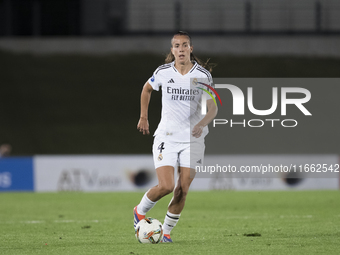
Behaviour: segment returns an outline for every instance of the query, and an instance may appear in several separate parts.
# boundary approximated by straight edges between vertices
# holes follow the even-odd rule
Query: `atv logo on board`
[[[114,187],[120,185],[121,181],[122,181],[120,177],[113,176],[109,175],[105,175],[99,176],[98,171],[91,171],[83,169],[70,169],[66,170],[63,170],[60,174],[58,181],[58,191],[79,191],[86,190],[91,187],[97,187],[95,186],[106,187]]]

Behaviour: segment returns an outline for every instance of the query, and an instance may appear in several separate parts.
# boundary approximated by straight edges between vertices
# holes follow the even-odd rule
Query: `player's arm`
[[[203,119],[194,127],[192,131],[192,135],[197,138],[198,138],[202,135],[203,129],[206,126],[216,117],[218,109],[217,108],[213,99],[209,99],[208,101],[207,99],[207,106],[208,110],[207,113]]]
[[[144,86],[143,87],[141,95],[141,107],[140,118],[137,127],[138,130],[143,133],[143,135],[151,133],[149,132],[148,113],[148,108],[151,96],[153,89],[149,82],[146,82]]]

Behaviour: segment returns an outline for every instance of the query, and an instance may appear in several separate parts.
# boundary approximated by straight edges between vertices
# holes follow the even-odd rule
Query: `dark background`
[[[280,34],[291,35],[311,34],[332,35],[340,34],[339,17],[340,5],[337,0],[322,1],[318,0],[301,0],[296,3],[283,0],[272,1],[268,0],[216,0],[212,1],[202,0],[173,0],[165,1],[139,0],[0,0],[0,36],[108,36],[137,34],[144,35],[150,35],[171,34],[175,31],[182,30],[190,30],[191,34],[216,35],[236,35],[251,34],[255,35],[266,34],[276,35]]]
[[[0,59],[0,113],[1,119],[0,132],[2,139],[10,141],[14,147],[13,155],[42,154],[74,154],[149,153],[152,143],[152,136],[143,136],[137,131],[136,126],[139,118],[141,89],[156,67],[164,62],[163,56],[143,55],[114,55],[105,57],[83,56],[44,56],[22,55],[0,52]],[[312,99],[306,106],[312,113],[312,117],[299,116],[298,120],[308,119],[308,126],[301,123],[295,128],[263,128],[259,129],[218,127],[216,134],[221,135],[220,129],[225,129],[227,153],[287,153],[291,152],[306,153],[338,153],[338,115],[340,86],[334,86],[326,92],[324,84],[318,84],[311,89]],[[212,74],[217,77],[337,77],[340,69],[340,60],[333,60],[318,58],[250,57],[212,56],[211,61],[218,63]],[[149,115],[150,131],[154,132],[160,119],[161,103],[161,93],[154,91],[150,102]],[[265,104],[262,109],[270,105],[271,91],[259,95],[254,87],[254,104],[261,110],[261,99]],[[231,110],[226,106],[231,103],[230,93],[219,91],[225,106],[220,108],[218,118],[235,119],[241,118],[223,114],[222,109]],[[214,133],[211,127],[211,132],[207,139],[207,148],[209,144]],[[326,106],[332,106],[333,112],[326,113]],[[312,144],[318,141],[323,141],[322,146]],[[245,115],[246,119],[259,117]],[[322,116],[328,120],[321,124]],[[131,69],[140,71],[131,74]],[[299,136],[304,137],[300,143]],[[322,134],[326,138],[320,140]],[[309,139],[309,143],[304,142]]]

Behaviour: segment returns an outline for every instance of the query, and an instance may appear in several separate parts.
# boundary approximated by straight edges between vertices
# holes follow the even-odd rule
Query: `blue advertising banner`
[[[0,192],[5,191],[34,191],[33,170],[33,157],[11,157],[9,158],[0,158]]]

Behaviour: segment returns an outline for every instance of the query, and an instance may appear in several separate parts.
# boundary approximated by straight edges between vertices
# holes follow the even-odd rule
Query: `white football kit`
[[[171,63],[162,65],[157,68],[148,82],[157,92],[161,86],[162,92],[162,107],[161,120],[154,135],[155,137],[153,149],[155,168],[168,165],[175,167],[177,165],[184,167],[192,167],[193,164],[203,164],[204,147],[204,138],[208,133],[208,126],[204,127],[201,137],[197,138],[192,136],[192,130],[197,123],[205,116],[201,114],[202,93],[206,93],[203,89],[207,90],[211,92],[205,84],[213,86],[211,73],[195,62],[192,68],[187,74],[183,75],[176,70],[173,62]],[[211,99],[208,94],[207,100]]]

